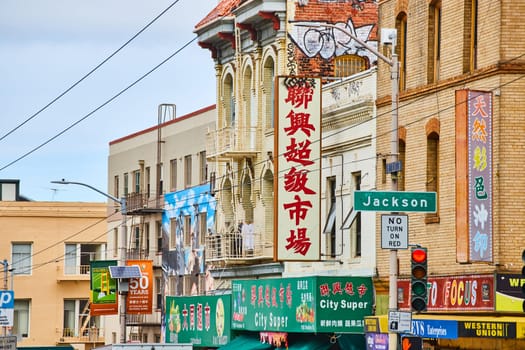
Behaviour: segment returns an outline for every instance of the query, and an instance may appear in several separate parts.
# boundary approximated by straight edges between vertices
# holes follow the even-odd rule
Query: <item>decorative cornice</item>
[[[209,49],[211,51],[211,55],[213,59],[216,59],[217,57],[217,50],[212,44],[204,42],[198,42],[198,45],[203,48],[205,49]]]
[[[277,31],[280,29],[280,20],[278,16],[277,16],[275,12],[271,12],[259,11],[258,14],[261,18],[272,21],[273,23],[273,29]]]
[[[227,32],[219,32],[218,35],[218,37],[224,40],[229,41],[233,49],[237,48],[236,47],[235,41],[235,37],[233,33]]]
[[[251,24],[237,23],[236,26],[241,29],[243,30],[247,30],[250,34],[251,40],[253,41],[257,41],[257,32],[253,26]]]

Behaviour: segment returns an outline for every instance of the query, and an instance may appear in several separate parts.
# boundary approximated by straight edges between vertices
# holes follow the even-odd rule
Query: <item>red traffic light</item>
[[[412,250],[411,257],[413,262],[418,263],[424,263],[427,259],[427,253],[426,249],[418,248],[416,248]]]

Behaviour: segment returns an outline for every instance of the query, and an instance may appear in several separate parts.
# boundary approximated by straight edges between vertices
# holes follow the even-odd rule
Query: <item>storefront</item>
[[[374,293],[372,279],[367,277],[343,277],[311,276],[302,278],[289,278],[246,280],[233,280],[231,295],[174,297],[166,297],[166,329],[165,338],[167,343],[192,343],[195,348],[218,348],[222,350],[273,349],[308,350],[357,350],[365,349],[364,318],[372,314],[374,305]]]
[[[426,313],[412,315],[410,331],[399,336],[408,335],[423,338],[424,349],[516,349],[525,348],[525,314],[522,309],[523,299],[521,293],[521,286],[522,276],[509,274],[497,274],[493,275],[477,275],[438,277],[428,278],[429,295]],[[365,326],[368,350],[388,350],[388,315],[366,317]],[[410,297],[408,293],[410,282],[401,280],[397,285],[401,293],[398,309],[408,311]]]

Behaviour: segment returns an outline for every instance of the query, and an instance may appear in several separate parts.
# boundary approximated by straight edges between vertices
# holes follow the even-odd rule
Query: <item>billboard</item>
[[[102,261],[90,261],[90,299],[91,303],[90,312],[90,316],[110,315],[114,315],[118,314],[118,299],[117,280],[110,277],[109,266],[117,266],[117,260],[104,260]]]
[[[127,260],[126,265],[130,266],[135,265],[139,266],[141,273],[141,278],[131,278],[129,282],[129,291],[126,300],[126,310],[128,314],[152,314],[153,286],[153,264],[152,260]]]

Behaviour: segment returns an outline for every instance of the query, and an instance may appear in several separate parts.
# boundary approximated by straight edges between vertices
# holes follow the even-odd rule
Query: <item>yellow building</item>
[[[4,334],[10,334],[18,337],[17,346],[42,346],[73,345],[77,350],[89,349],[104,344],[103,321],[100,317],[90,317],[89,291],[90,287],[90,260],[104,260],[106,257],[107,203],[47,202],[33,202],[19,196],[19,180],[0,180],[1,189],[0,214],[0,234],[3,242],[0,246],[0,257],[4,260],[2,289],[14,290],[14,318],[13,327],[7,327]]]
[[[409,242],[428,248],[428,301],[425,316],[442,323],[455,320],[457,336],[447,339],[422,334],[434,348],[477,349],[511,349],[524,348],[522,324],[525,320],[522,308],[523,295],[520,287],[522,262],[521,256],[525,241],[523,231],[524,190],[522,124],[525,68],[523,55],[525,51],[524,30],[522,24],[525,7],[524,1],[440,0],[387,0],[379,2],[381,27],[397,29],[396,51],[400,62],[399,129],[393,131],[391,121],[391,83],[390,66],[379,61],[378,80],[377,153],[381,156],[378,160],[377,183],[379,190],[390,190],[390,175],[386,173],[386,164],[390,162],[391,132],[397,132],[402,170],[397,177],[398,190],[414,192],[423,191],[437,192],[437,213],[409,213]],[[400,308],[408,307],[409,252],[399,250]],[[380,249],[378,256],[378,298],[385,297],[389,270],[389,252]],[[486,332],[504,327],[506,332]],[[388,55],[391,48],[383,46]]]

